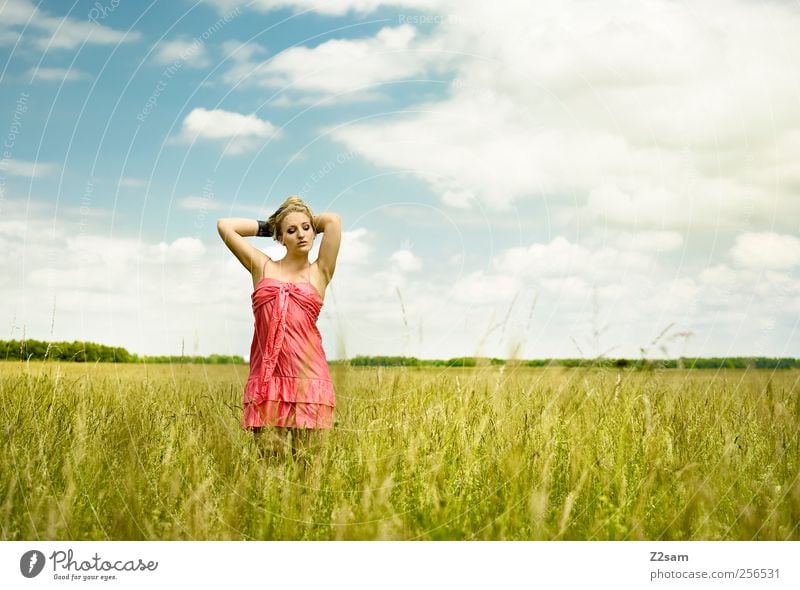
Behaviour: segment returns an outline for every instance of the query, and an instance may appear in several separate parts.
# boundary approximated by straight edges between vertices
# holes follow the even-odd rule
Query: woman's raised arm
[[[323,233],[323,237],[319,250],[319,254],[317,263],[327,282],[329,283],[334,273],[341,241],[341,219],[339,214],[327,212],[314,216],[312,223],[317,233]]]
[[[261,252],[244,239],[243,237],[256,236],[259,228],[257,220],[241,218],[220,218],[217,223],[218,232],[226,245],[248,271],[252,274],[254,269],[259,268],[266,255]]]

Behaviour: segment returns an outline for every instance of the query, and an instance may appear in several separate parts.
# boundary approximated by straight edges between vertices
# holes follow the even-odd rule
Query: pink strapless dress
[[[303,428],[332,428],[336,392],[331,381],[321,336],[316,324],[323,302],[315,287],[309,282],[288,283],[269,277],[260,280],[252,294],[252,306],[255,319],[255,328],[250,354],[250,373],[244,390],[242,428],[249,430],[255,427],[268,426]]]

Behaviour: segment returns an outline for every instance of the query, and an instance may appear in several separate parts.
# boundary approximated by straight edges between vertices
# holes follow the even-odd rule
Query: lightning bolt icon
[[[31,573],[32,572],[34,567],[37,562],[38,558],[36,553],[33,553],[30,558],[29,567],[29,573]]]

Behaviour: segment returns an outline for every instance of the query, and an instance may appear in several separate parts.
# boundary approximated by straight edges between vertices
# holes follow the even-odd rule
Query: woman
[[[261,449],[266,439],[274,453],[282,457],[288,436],[292,442],[292,455],[296,454],[307,432],[332,428],[335,394],[316,322],[323,304],[325,290],[333,275],[341,239],[341,219],[336,213],[326,213],[316,216],[301,198],[291,195],[267,221],[231,218],[220,219],[216,225],[223,241],[252,276],[254,288],[252,295],[255,330],[250,353],[250,373],[244,390],[242,428],[253,431]],[[276,262],[245,240],[247,236],[271,236],[286,247],[287,254]],[[310,263],[308,256],[317,233],[324,233],[316,263]]]

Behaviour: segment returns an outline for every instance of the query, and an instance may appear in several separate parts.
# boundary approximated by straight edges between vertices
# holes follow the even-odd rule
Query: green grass
[[[160,366],[0,362],[0,518],[2,539],[95,540],[351,539],[784,540],[800,540],[800,391],[797,370],[622,372],[610,369],[457,368],[429,369],[332,367],[337,394],[336,428],[312,444],[310,464],[261,458],[252,436],[238,428],[246,366]]]

